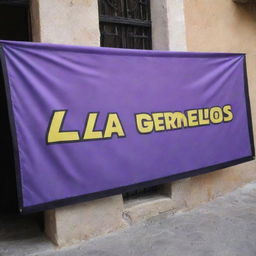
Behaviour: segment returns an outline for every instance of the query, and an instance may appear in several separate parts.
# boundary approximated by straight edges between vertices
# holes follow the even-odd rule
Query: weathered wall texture
[[[55,43],[90,46],[100,46],[100,41],[98,7],[96,0],[31,0],[31,13],[33,41],[49,43]],[[55,209],[45,212],[45,233],[52,241],[58,245],[62,246],[70,244],[119,229],[127,225],[122,217],[123,209],[123,200],[121,195],[114,196],[102,199]]]
[[[98,9],[97,0],[32,0],[32,22],[33,41],[52,43],[84,45],[88,45],[99,46],[99,32]]]
[[[72,205],[56,209],[50,210],[45,213],[46,224],[46,233],[51,240],[56,244],[60,246],[65,246],[100,235],[106,234],[127,226],[126,222],[122,219],[123,205],[123,201],[120,195],[109,197],[87,202],[80,204]]]
[[[118,229],[166,211],[176,211],[195,207],[199,204],[210,200],[256,178],[256,161],[248,163],[203,175],[178,181],[165,185],[165,196],[158,196],[149,200],[140,202],[136,204],[124,204],[121,195],[47,211],[45,221],[46,233],[57,245],[65,245]],[[153,48],[161,50],[183,51],[246,52],[247,56],[250,90],[254,121],[254,128],[256,128],[256,74],[255,70],[256,64],[256,9],[255,4],[236,4],[231,0],[151,0]],[[32,28],[34,41],[54,43],[59,43],[98,46],[100,41],[97,0],[32,0]]]
[[[186,39],[185,28],[184,11],[184,7],[183,0],[151,0],[151,8],[152,30],[152,42],[154,50],[161,50],[182,51],[186,51]]]
[[[251,103],[254,129],[254,134],[256,134],[256,74],[255,70],[256,64],[256,3],[244,4],[236,4],[230,0],[184,0],[185,6],[185,13],[186,35],[187,47],[188,51],[225,52],[241,52],[247,54],[247,65]],[[177,209],[192,208],[203,202],[209,201],[217,196],[228,192],[243,184],[256,179],[256,161],[251,162],[228,168],[208,174],[195,177],[179,181],[173,183],[172,188],[173,193],[172,195]]]

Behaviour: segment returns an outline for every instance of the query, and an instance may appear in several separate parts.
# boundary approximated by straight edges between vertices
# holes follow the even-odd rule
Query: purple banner
[[[20,205],[21,211],[32,211],[46,209],[120,193],[139,187],[160,184],[171,180],[207,172],[251,160],[254,155],[254,151],[244,54],[212,53],[186,53],[70,46],[33,43],[7,42],[1,41],[1,60],[5,76],[5,80],[14,144]]]

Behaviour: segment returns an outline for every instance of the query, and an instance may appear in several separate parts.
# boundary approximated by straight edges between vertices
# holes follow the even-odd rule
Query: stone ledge
[[[66,206],[64,207],[51,210],[45,212],[45,232],[48,238],[56,244],[61,247],[77,243],[83,240],[87,240],[91,238],[109,233],[123,228],[127,226],[127,223],[122,219],[123,205],[122,195],[113,196],[95,200],[75,205]]]
[[[130,225],[148,219],[161,213],[170,211],[174,211],[174,209],[172,201],[169,197],[161,195],[153,195],[155,196],[146,197],[139,199],[130,200],[124,204],[123,219]]]

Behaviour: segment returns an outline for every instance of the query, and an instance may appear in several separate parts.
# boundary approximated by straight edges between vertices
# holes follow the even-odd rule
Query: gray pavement
[[[23,219],[18,218],[14,219],[9,217],[4,218],[0,218],[0,256],[10,255],[27,256],[105,256],[173,256],[252,256],[256,256],[256,183],[251,183],[235,191],[191,211],[173,215],[166,213],[153,218],[145,222],[135,225],[128,229],[93,239],[75,246],[59,249],[55,247],[44,237],[42,232],[33,219],[27,217]]]

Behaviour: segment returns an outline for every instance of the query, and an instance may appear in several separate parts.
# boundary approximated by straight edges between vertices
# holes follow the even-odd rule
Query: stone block
[[[112,232],[127,226],[126,222],[122,219],[123,207],[122,195],[117,195],[101,199],[91,201],[75,205],[68,206],[51,210],[45,212],[45,230],[46,234],[53,242],[59,246],[65,246],[71,244],[97,236]]]
[[[129,225],[131,225],[138,222],[146,220],[161,213],[168,212],[170,212],[174,210],[173,202],[172,201],[169,197],[160,195],[154,195],[156,196],[149,197],[145,199],[141,199],[133,200],[125,204],[125,207],[123,215],[124,219],[126,220]]]
[[[99,20],[98,11],[98,1],[92,0],[32,0],[31,3],[32,30],[33,34],[33,41],[52,43],[68,44],[77,45],[82,45],[86,46],[91,45],[96,46],[100,46]]]

